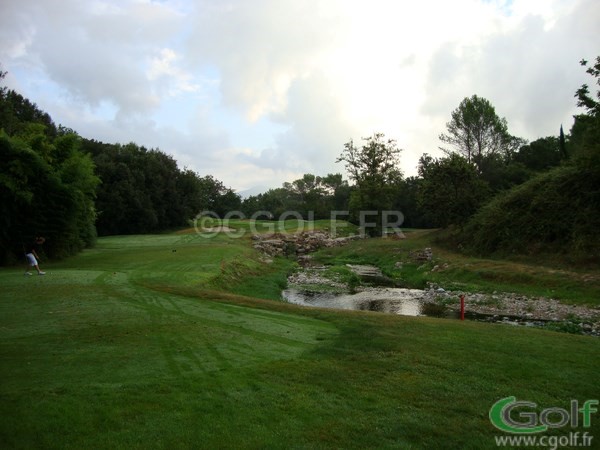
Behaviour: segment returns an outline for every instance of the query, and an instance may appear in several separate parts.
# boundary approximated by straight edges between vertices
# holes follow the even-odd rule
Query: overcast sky
[[[414,176],[419,157],[424,153],[439,155],[438,136],[462,99],[475,94],[490,99],[499,116],[507,118],[510,133],[531,140],[557,133],[562,122],[567,132],[577,111],[573,92],[590,77],[578,63],[581,58],[592,60],[600,54],[600,2],[596,0],[368,0],[0,0],[0,65],[8,74],[4,82],[50,114],[55,122],[76,130],[80,135],[110,143],[135,143],[171,154],[181,165],[204,175],[211,174],[239,192],[254,186],[277,187],[306,173],[321,175],[344,171],[343,165],[334,163],[346,142],[380,132],[398,141],[404,174]]]

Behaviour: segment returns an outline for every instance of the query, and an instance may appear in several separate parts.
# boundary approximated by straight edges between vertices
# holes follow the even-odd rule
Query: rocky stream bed
[[[515,293],[495,292],[491,294],[456,291],[449,291],[432,283],[424,290],[374,286],[360,286],[352,289],[344,283],[325,275],[327,271],[327,267],[306,267],[288,277],[288,288],[282,293],[285,300],[300,304],[334,308],[370,310],[409,315],[421,315],[443,317],[458,317],[460,309],[460,296],[464,295],[466,318],[475,320],[545,328],[573,333],[600,336],[600,309],[585,306],[564,304],[555,299],[542,297],[529,297]],[[377,267],[350,265],[348,267],[361,277],[376,279],[382,274]]]
[[[312,266],[310,253],[322,248],[344,245],[362,236],[332,237],[324,232],[305,232],[287,235],[279,234],[253,236],[254,247],[262,252],[267,258],[280,255],[295,256],[304,268],[289,277],[288,288],[282,294],[285,300],[301,304],[350,309],[367,309],[400,314],[456,317],[460,308],[460,296],[464,294],[466,317],[470,319],[516,325],[533,326],[580,334],[600,336],[600,308],[562,303],[555,299],[543,297],[529,297],[520,294],[504,292],[480,293],[447,290],[440,286],[432,284],[422,290],[381,286],[380,281],[385,279],[379,268],[372,266],[348,265],[365,283],[358,286],[349,286],[334,277],[326,276],[328,268]],[[413,251],[410,256],[413,261],[431,262],[433,258],[431,248]],[[444,270],[446,265],[434,265],[431,271]],[[404,235],[400,234],[394,238],[404,239]]]

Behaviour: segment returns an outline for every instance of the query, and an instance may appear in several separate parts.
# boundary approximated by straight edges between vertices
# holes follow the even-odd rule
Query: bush
[[[597,231],[600,227],[600,167],[596,165],[584,165],[576,162],[571,164],[562,166],[540,175],[497,197],[485,206],[470,220],[461,236],[462,245],[477,254],[490,255],[559,253],[580,261],[599,262],[600,244]]]

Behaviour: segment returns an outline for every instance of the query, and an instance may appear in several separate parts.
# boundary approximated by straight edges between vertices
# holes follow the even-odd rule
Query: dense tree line
[[[270,189],[264,193],[249,197],[242,202],[241,211],[247,217],[255,216],[264,219],[271,217],[276,219],[288,212],[293,212],[305,219],[329,219],[331,211],[342,211],[346,209],[351,189],[346,180],[339,174],[329,174],[323,177],[312,174],[305,174],[300,178],[291,182],[284,182],[281,188]]]
[[[190,169],[179,169],[175,160],[170,156],[156,149],[147,149],[132,143],[126,145],[101,143],[93,140],[83,140],[83,150],[92,157],[97,174],[102,181],[97,190],[96,206],[98,218],[96,224],[99,235],[146,233],[166,230],[185,225],[202,210],[209,210],[224,214],[228,209],[239,209],[241,200],[233,191],[211,176],[202,177]]]
[[[211,176],[202,177],[189,169],[180,169],[173,158],[157,149],[147,149],[136,144],[109,144],[82,138],[71,130],[55,126],[49,115],[11,89],[0,88],[0,263],[18,259],[22,243],[37,233],[48,236],[46,248],[51,255],[64,256],[93,244],[96,235],[158,232],[189,224],[200,211],[211,211],[222,217],[235,210],[248,217],[279,219],[286,211],[307,219],[330,219],[332,211],[348,211],[347,218],[358,224],[361,211],[397,210],[403,213],[405,227],[444,227],[460,230],[455,236],[464,246],[483,253],[550,247],[558,248],[566,242],[582,254],[600,250],[596,237],[600,212],[598,168],[600,157],[600,90],[595,98],[586,84],[576,92],[577,104],[586,111],[576,117],[569,134],[565,135],[561,126],[556,136],[547,136],[529,143],[510,134],[506,119],[499,117],[490,101],[475,95],[465,98],[451,114],[445,133],[439,134],[445,156],[434,158],[425,153],[420,159],[417,176],[405,178],[399,167],[400,148],[377,132],[357,146],[352,140],[344,145],[337,161],[345,164],[350,180],[338,173],[321,176],[310,174],[245,200]],[[600,82],[600,58],[586,71]],[[372,234],[384,233],[381,216],[376,216]],[[520,240],[508,229],[519,225]]]
[[[74,253],[93,244],[96,236],[95,226],[96,214],[94,204],[96,189],[100,181],[95,173],[91,158],[81,151],[81,139],[71,131],[55,126],[49,116],[38,109],[36,105],[15,92],[4,88],[0,88],[0,263],[13,262],[22,258],[24,246],[37,235],[46,235],[46,252],[51,256],[63,256]]]
[[[360,148],[352,141],[346,143],[338,161],[344,162],[352,182],[344,180],[341,174],[330,174],[325,177],[306,174],[301,178],[243,201],[242,210],[247,218],[257,211],[268,211],[276,218],[286,211],[298,211],[304,218],[329,219],[331,211],[348,211],[347,218],[358,224],[360,211],[399,211],[404,215],[404,227],[423,228],[461,226],[482,206],[498,194],[520,184],[541,173],[559,165],[563,159],[558,137],[545,137],[528,144],[521,140],[522,145],[519,149],[503,152],[483,153],[476,164],[460,153],[449,151],[447,156],[436,159],[425,153],[419,160],[418,176],[404,178],[399,168],[398,156],[400,152],[394,141],[385,139],[384,134],[376,133],[371,137],[363,139],[365,144]],[[381,222],[370,228],[374,234],[381,234]],[[382,219],[379,214],[372,220]]]
[[[178,169],[175,159],[157,149],[149,150],[132,143],[126,145],[108,144],[82,138],[70,129],[56,126],[49,115],[40,110],[36,105],[13,90],[2,87],[0,91],[0,265],[23,260],[23,247],[38,234],[46,237],[44,249],[49,257],[62,257],[73,254],[94,244],[97,235],[157,232],[186,225],[202,210],[212,210],[222,214],[231,209],[239,209],[241,201],[240,197],[211,176],[202,177],[189,169]],[[0,73],[1,80],[6,73]]]

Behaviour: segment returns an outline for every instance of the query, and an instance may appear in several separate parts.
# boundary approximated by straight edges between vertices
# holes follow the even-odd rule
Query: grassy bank
[[[59,263],[44,265],[48,275],[25,277],[18,269],[0,269],[0,415],[0,448],[482,448],[495,448],[494,436],[501,434],[489,423],[488,412],[493,402],[510,395],[548,407],[569,407],[570,399],[597,399],[597,362],[600,356],[599,339],[497,325],[365,313],[305,309],[274,300],[292,264],[284,259],[266,264],[251,248],[247,238],[231,239],[221,235],[208,239],[191,232],[165,235],[101,238],[96,248]],[[367,240],[320,257],[369,262],[376,258],[386,270],[394,270],[390,246],[408,252],[410,246],[420,247],[425,236],[415,235],[416,240],[394,241]],[[600,438],[600,419],[594,415],[589,432]],[[565,434],[571,429],[559,429],[554,434]]]

